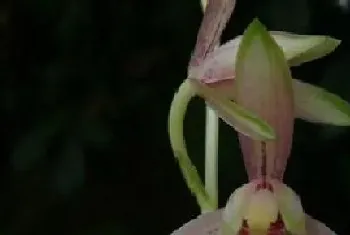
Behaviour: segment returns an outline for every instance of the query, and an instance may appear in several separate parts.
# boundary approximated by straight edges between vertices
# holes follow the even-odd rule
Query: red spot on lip
[[[271,223],[267,233],[265,234],[268,235],[285,235],[287,234],[285,228],[282,218],[280,214],[278,214],[278,216],[277,220],[273,223]],[[256,184],[256,191],[263,189],[266,189],[272,192],[273,192],[273,186],[269,182],[265,180],[261,180],[260,182]],[[250,235],[248,223],[245,219],[242,223],[242,225],[239,235]]]
[[[263,180],[263,181],[259,183],[256,185],[256,189],[257,191],[261,189],[266,189],[272,192],[273,192],[273,187],[270,183],[265,180]]]
[[[281,218],[280,214],[279,213],[277,221],[273,223],[272,222],[269,229],[266,235],[286,235],[286,232],[284,224]],[[239,235],[250,235],[249,228],[249,227],[246,220],[244,220],[242,224],[242,227],[239,233]]]
[[[274,235],[285,234],[285,227],[281,217],[279,213],[277,221],[273,223],[271,223],[269,230],[269,235]]]

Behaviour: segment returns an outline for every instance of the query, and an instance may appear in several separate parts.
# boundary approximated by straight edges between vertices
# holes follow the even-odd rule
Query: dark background
[[[0,20],[1,134],[0,233],[5,235],[54,234],[91,235],[100,234],[134,235],[139,234],[167,234],[198,214],[199,210],[194,199],[187,189],[171,151],[167,134],[167,115],[173,94],[186,75],[187,63],[195,41],[202,14],[198,0],[30,0],[2,0],[0,6]],[[295,130],[294,146],[285,177],[286,182],[301,196],[306,211],[332,228],[340,235],[350,234],[350,129],[310,124],[297,120]],[[293,75],[302,80],[322,86],[350,101],[350,39],[349,32],[350,14],[347,8],[341,8],[335,0],[239,0],[236,10],[224,34],[224,41],[242,33],[250,21],[256,16],[272,30],[281,30],[299,33],[331,35],[344,41],[331,56],[293,69]],[[222,123],[220,142],[220,204],[223,205],[231,192],[247,180],[234,131]],[[196,100],[191,104],[186,122],[186,134],[191,157],[202,172],[203,166],[204,132],[204,106],[202,100]]]

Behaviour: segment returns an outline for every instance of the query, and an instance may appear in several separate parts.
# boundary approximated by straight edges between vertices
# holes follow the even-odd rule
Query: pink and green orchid
[[[254,20],[245,31],[238,53],[238,59],[235,67],[236,75],[235,86],[233,90],[237,104],[256,113],[270,124],[276,133],[276,139],[263,141],[250,138],[242,134],[239,134],[242,151],[247,171],[250,181],[246,184],[234,191],[224,208],[204,214],[175,231],[172,235],[186,235],[219,234],[225,235],[238,234],[270,235],[275,234],[314,235],[330,235],[335,234],[328,227],[304,213],[299,197],[294,191],[282,182],[283,175],[290,152],[292,142],[294,115],[294,106],[292,79],[287,62],[281,49],[265,28],[258,20]]]
[[[207,212],[175,231],[172,235],[241,234],[252,234],[257,235],[272,234],[317,235],[330,235],[334,233],[323,224],[304,213],[300,200],[296,193],[282,182],[292,143],[294,118],[301,118],[308,121],[345,126],[350,126],[350,105],[339,97],[315,86],[293,79],[289,67],[321,57],[333,51],[340,42],[327,36],[310,36],[279,32],[268,32],[258,20],[254,20],[242,35],[219,47],[220,34],[234,7],[234,2],[227,0],[209,0],[198,36],[197,43],[189,67],[189,76],[180,87],[179,92],[175,95],[169,115],[169,132],[172,146],[187,184],[196,197],[202,212]],[[183,135],[183,120],[187,105],[190,99],[197,94],[204,98],[207,104],[215,110],[216,114],[237,130],[248,176],[249,182],[233,192],[224,209],[217,209],[217,192],[211,192],[203,184],[187,153]],[[212,172],[206,168],[206,185],[208,175],[209,181],[216,181],[215,168]],[[215,187],[211,189],[217,191]]]
[[[168,126],[171,145],[178,161],[184,177],[190,189],[195,195],[200,206],[204,210],[211,210],[217,206],[215,192],[209,193],[205,190],[196,170],[188,156],[183,135],[183,121],[189,101],[196,95],[203,97],[207,104],[216,111],[214,115],[218,115],[223,120],[234,128],[240,133],[255,139],[266,140],[276,138],[275,132],[268,123],[249,110],[235,103],[234,80],[236,74],[235,65],[239,59],[237,52],[242,40],[241,35],[219,47],[219,41],[221,34],[235,6],[235,1],[227,0],[209,0],[199,31],[195,48],[189,64],[188,77],[181,85],[178,91],[175,95],[170,109]],[[321,88],[293,79],[292,84],[292,96],[294,108],[291,116],[314,122],[345,126],[350,125],[350,106],[339,97]],[[298,35],[290,33],[271,31],[270,35],[281,48],[289,66],[296,65],[316,59],[326,55],[332,51],[339,45],[340,41],[327,36],[318,36]],[[213,138],[212,144],[206,144],[206,150],[216,156],[215,138],[217,140],[217,124],[212,129],[208,128],[207,132],[212,134],[207,136],[209,140]],[[212,172],[216,161],[214,156],[212,164],[206,164],[213,169],[207,172]],[[213,187],[213,191],[217,190]]]

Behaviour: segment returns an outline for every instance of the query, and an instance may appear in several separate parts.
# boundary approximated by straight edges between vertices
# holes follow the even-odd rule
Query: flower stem
[[[216,210],[218,206],[218,148],[219,120],[217,115],[213,109],[206,105],[206,121],[205,144],[205,188],[215,207]]]

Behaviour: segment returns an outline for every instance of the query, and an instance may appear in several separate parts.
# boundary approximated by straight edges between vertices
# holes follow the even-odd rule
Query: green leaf
[[[350,126],[350,104],[338,96],[325,90],[325,89],[300,81],[296,79],[293,79],[294,102],[295,104],[295,113],[296,117],[312,122],[319,123],[330,124],[340,126]]]

